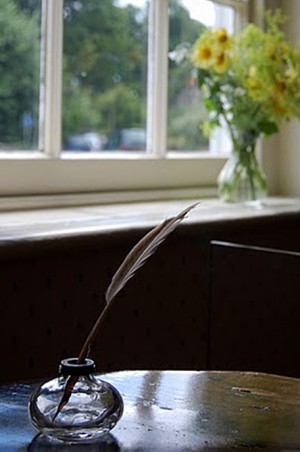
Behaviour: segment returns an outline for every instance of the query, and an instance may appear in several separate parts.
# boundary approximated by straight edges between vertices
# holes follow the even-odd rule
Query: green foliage
[[[22,140],[22,135],[21,118],[24,112],[29,112],[37,123],[39,80],[39,60],[38,17],[37,12],[24,12],[18,7],[17,3],[10,0],[1,0],[0,27],[0,71],[1,75],[0,82],[0,142],[19,144]]]
[[[78,133],[83,133],[90,130],[100,130],[101,120],[99,113],[99,108],[97,108],[97,99],[94,98],[90,89],[84,87],[80,89],[74,89],[68,92],[67,99],[68,99],[63,110],[63,120],[65,136],[67,137],[70,135]]]
[[[147,25],[144,20],[139,20],[138,9],[131,6],[124,8],[117,8],[112,0],[84,0],[78,10],[78,2],[74,0],[65,0],[64,56],[64,136],[81,130],[94,128],[103,134],[107,133],[115,127],[132,127],[136,124],[141,125],[141,120],[145,121],[145,105],[147,52],[146,47]],[[90,108],[80,107],[80,113],[82,121],[79,129],[77,121],[73,121],[74,115],[72,111],[74,107],[73,91],[77,93],[77,98],[83,97],[85,106],[90,105]]]
[[[132,89],[124,84],[119,84],[102,94],[99,98],[99,111],[102,117],[107,119],[107,127],[103,132],[108,133],[114,130],[129,127],[141,127],[145,122],[145,103],[143,103]]]
[[[171,112],[168,130],[168,150],[182,150],[193,151],[207,148],[208,144],[207,139],[200,133],[199,126],[206,116],[205,109],[197,104],[192,104],[172,108]]]

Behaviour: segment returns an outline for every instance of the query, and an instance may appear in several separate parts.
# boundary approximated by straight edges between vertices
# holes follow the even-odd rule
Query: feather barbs
[[[133,276],[136,272],[156,250],[158,247],[186,216],[198,203],[196,203],[186,208],[176,216],[165,220],[144,236],[133,248],[129,253],[113,277],[105,295],[107,305],[113,300],[118,293]]]

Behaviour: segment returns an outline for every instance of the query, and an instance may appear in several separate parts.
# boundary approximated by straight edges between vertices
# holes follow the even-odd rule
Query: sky
[[[187,8],[190,13],[190,17],[203,23],[208,26],[213,26],[215,17],[214,7],[212,3],[208,0],[181,0],[182,4]],[[146,0],[118,0],[119,6],[124,6],[128,4],[131,4],[135,6],[142,6]]]

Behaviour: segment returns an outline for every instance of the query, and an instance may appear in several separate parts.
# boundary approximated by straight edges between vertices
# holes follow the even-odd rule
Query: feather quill
[[[115,297],[119,291],[123,288],[130,278],[132,278],[136,272],[155,251],[158,247],[177,226],[196,204],[193,204],[182,211],[175,217],[167,219],[153,229],[138,242],[129,253],[113,277],[111,282],[106,292],[106,301],[108,305]]]
[[[126,257],[114,275],[105,293],[106,305],[91,330],[82,348],[78,358],[78,364],[83,363],[89,352],[92,344],[95,339],[100,328],[109,310],[111,304],[117,295],[136,272],[157,249],[160,244],[168,237],[170,233],[174,231],[178,225],[186,216],[198,203],[198,202],[189,206],[174,217],[165,220],[145,235],[132,249]],[[53,419],[54,420],[68,402],[70,398],[78,377],[70,376],[66,384],[65,390],[57,410]]]

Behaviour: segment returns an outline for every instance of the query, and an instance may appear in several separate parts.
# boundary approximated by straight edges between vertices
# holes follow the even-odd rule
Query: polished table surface
[[[300,379],[251,372],[185,371],[123,371],[102,375],[102,379],[111,382],[122,394],[125,407],[123,416],[112,432],[95,445],[72,446],[68,445],[48,446],[31,425],[27,412],[28,398],[36,384],[22,383],[0,386],[0,451],[91,451],[195,451],[213,448],[246,448],[263,447],[275,450],[300,449]]]

